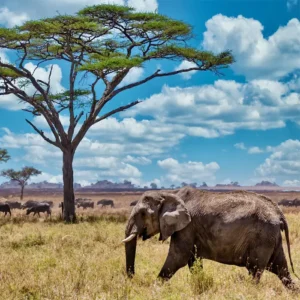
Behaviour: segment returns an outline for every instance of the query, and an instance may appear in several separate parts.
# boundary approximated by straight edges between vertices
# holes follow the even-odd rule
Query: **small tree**
[[[157,184],[155,183],[151,183],[150,185],[151,189],[157,189]]]
[[[233,62],[233,58],[230,52],[226,51],[216,55],[209,52],[201,51],[188,46],[188,42],[192,38],[191,27],[184,23],[156,13],[139,13],[128,7],[111,5],[99,5],[84,8],[74,16],[68,15],[61,15],[51,18],[27,22],[23,25],[12,29],[0,28],[0,48],[9,49],[16,59],[14,63],[0,61],[0,95],[14,94],[24,103],[28,104],[27,111],[34,115],[43,115],[52,133],[49,135],[37,127],[30,120],[26,120],[43,139],[61,150],[63,155],[64,211],[64,220],[70,221],[75,219],[74,191],[73,182],[73,161],[76,150],[89,129],[95,124],[117,113],[136,105],[141,101],[134,101],[122,106],[118,103],[113,110],[110,104],[114,98],[122,92],[141,85],[152,80],[191,71],[211,71],[219,75],[220,69],[225,68]],[[49,78],[45,80],[37,79],[32,71],[26,68],[26,62],[37,61],[37,67],[54,60],[63,62],[64,70],[69,74],[65,82],[67,87],[64,91],[55,94],[51,92],[51,80],[54,65],[50,66]],[[130,70],[136,67],[146,67],[149,61],[164,60],[173,61],[189,61],[194,65],[184,69],[168,71],[157,70],[142,79],[132,83],[120,85]],[[69,125],[65,129],[59,117],[62,112],[66,112],[69,119]],[[81,78],[90,84],[84,89],[77,88]],[[35,89],[33,94],[28,94],[25,89],[28,84]]]
[[[10,158],[10,157],[6,149],[0,149],[0,162],[7,162]]]
[[[16,181],[21,187],[21,193],[20,197],[21,201],[23,199],[24,189],[27,184],[27,183],[31,176],[35,176],[41,174],[41,171],[38,170],[32,167],[24,167],[22,170],[18,171],[16,171],[12,169],[3,170],[1,173],[1,176],[5,177],[13,181]]]

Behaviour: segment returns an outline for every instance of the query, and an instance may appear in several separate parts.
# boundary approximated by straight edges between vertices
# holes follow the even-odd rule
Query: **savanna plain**
[[[130,202],[139,199],[140,193],[127,193],[97,194],[93,193],[89,195],[77,194],[76,197],[83,197],[90,198],[95,201],[105,198],[114,200],[116,208],[77,209],[78,223],[74,224],[65,224],[61,221],[58,203],[62,200],[62,196],[58,194],[36,195],[27,195],[24,200],[51,200],[55,202],[51,218],[43,216],[39,217],[25,216],[25,211],[19,210],[12,210],[12,218],[0,216],[0,299],[7,299],[193,299],[300,299],[300,293],[288,291],[276,276],[265,271],[259,284],[253,282],[246,269],[217,263],[207,260],[203,261],[204,269],[199,268],[201,263],[197,263],[191,273],[187,266],[179,270],[169,282],[162,283],[157,279],[157,275],[165,260],[169,246],[169,240],[162,244],[156,237],[144,242],[138,241],[136,263],[136,275],[130,281],[125,274],[125,255],[124,246],[121,242],[124,237],[126,221],[131,211]],[[283,209],[289,224],[292,255],[296,273],[300,274],[300,209],[287,208]],[[286,198],[293,199],[300,195],[295,193],[270,192],[265,195],[276,201]],[[296,284],[300,287],[300,282],[293,274]],[[8,200],[17,200],[16,196],[11,196]],[[287,255],[286,243],[283,235],[285,250]]]

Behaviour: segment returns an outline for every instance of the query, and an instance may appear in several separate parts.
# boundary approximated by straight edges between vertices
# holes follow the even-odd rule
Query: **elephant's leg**
[[[167,258],[159,274],[159,277],[165,279],[169,279],[175,274],[177,270],[183,267],[188,264],[193,248],[194,243],[191,239],[187,239],[184,237],[184,233],[180,232],[175,232],[172,236],[169,250]]]
[[[286,259],[283,248],[281,243],[280,243],[277,249],[276,248],[268,266],[268,270],[273,273],[277,275],[282,282],[287,288],[294,289],[295,285],[292,279],[288,269],[288,265]]]
[[[257,283],[259,283],[261,277],[265,269],[267,268],[268,262],[270,260],[272,253],[272,248],[268,245],[260,245],[250,251],[249,250],[249,255],[247,261],[246,267],[253,278],[256,282]]]

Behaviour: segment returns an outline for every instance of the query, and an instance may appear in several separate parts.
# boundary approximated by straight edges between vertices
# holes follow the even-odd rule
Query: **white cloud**
[[[300,140],[290,140],[283,142],[279,145],[275,147],[268,147],[268,150],[273,152],[256,170],[256,174],[263,176],[283,176],[300,175]]]
[[[129,7],[132,7],[139,11],[150,12],[157,11],[158,9],[158,5],[157,0],[128,0],[127,4],[128,4]]]
[[[181,182],[185,182],[189,183],[194,181],[199,182],[210,180],[215,180],[215,173],[220,169],[219,165],[215,162],[210,162],[212,163],[205,164],[201,162],[193,161],[189,161],[186,163],[181,163],[176,160],[172,158],[166,158],[168,159],[158,161],[158,166],[167,171],[166,180],[169,183],[173,183],[180,184]]]
[[[128,154],[124,160],[126,162],[134,164],[145,165],[151,164],[152,162],[151,160],[147,158],[142,156],[143,157],[134,157],[129,155]]]
[[[31,183],[34,182],[39,182],[46,181],[50,183],[62,183],[63,181],[62,175],[54,175],[46,172],[42,172],[42,174],[36,176],[31,178],[29,182]]]
[[[245,143],[236,143],[234,146],[235,148],[243,150],[246,150],[246,148],[244,144]]]
[[[288,10],[290,10],[295,6],[298,4],[298,0],[287,0],[287,6]]]
[[[300,122],[300,95],[289,91],[288,83],[266,80],[254,80],[248,83],[241,84],[231,80],[216,80],[214,84],[184,88],[163,86],[161,93],[155,94],[143,101],[138,105],[120,114],[124,117],[136,117],[134,116],[153,118],[161,123],[176,126],[178,132],[180,125],[184,133],[188,135],[210,138],[232,134],[238,129],[259,130],[264,130],[284,127],[286,121]]]
[[[29,19],[29,16],[26,14],[28,13],[16,13],[12,11],[11,11],[6,7],[0,7],[0,24],[6,27],[13,27],[17,25],[20,25]]]
[[[241,150],[247,150],[249,154],[254,154],[263,153],[264,151],[264,150],[256,146],[250,147],[246,147],[244,143],[238,143],[234,144],[234,147]]]
[[[195,63],[185,60],[181,62],[179,66],[175,68],[175,72],[176,71],[184,69],[187,69],[195,67],[197,67],[197,65]],[[189,71],[191,72],[180,73],[181,77],[185,80],[189,80],[197,71]]]
[[[292,186],[290,187],[300,186],[300,180],[294,179],[296,180],[285,180],[283,183],[284,186]]]
[[[249,155],[250,154],[254,154],[263,153],[264,151],[258,147],[256,146],[252,147],[251,146],[248,150]]]
[[[231,49],[236,60],[232,67],[236,73],[245,75],[248,79],[261,78],[278,79],[300,68],[300,22],[297,18],[292,19],[284,26],[279,27],[277,31],[266,39],[262,32],[264,28],[260,22],[251,18],[246,18],[240,15],[237,17],[229,17],[219,14],[214,16],[206,22],[206,26],[207,30],[204,34],[204,38],[203,45],[205,49],[210,51],[219,52]]]
[[[44,17],[52,17],[58,13],[63,14],[71,14],[76,12],[81,9],[85,8],[87,6],[105,4],[127,5],[132,7],[139,11],[144,11],[151,12],[157,10],[158,6],[157,0],[63,0],[59,1],[53,0],[44,1],[34,0],[27,1],[13,0],[9,0],[6,4],[7,8],[12,12],[10,13],[17,16],[25,14],[24,15],[28,16],[32,19],[36,19]],[[16,20],[18,18],[14,17]]]
[[[122,81],[119,86],[121,87],[122,86],[127,85],[131,83],[133,83],[140,80],[144,73],[144,69],[141,67],[133,67],[128,73],[124,79]]]

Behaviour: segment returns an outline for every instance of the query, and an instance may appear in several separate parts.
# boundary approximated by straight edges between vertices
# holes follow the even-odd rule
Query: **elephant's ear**
[[[172,194],[166,194],[162,194],[162,199],[161,206],[159,214],[160,232],[160,240],[164,241],[174,233],[174,232],[179,231],[186,227],[191,221],[191,217],[185,206],[184,202],[177,196]]]

